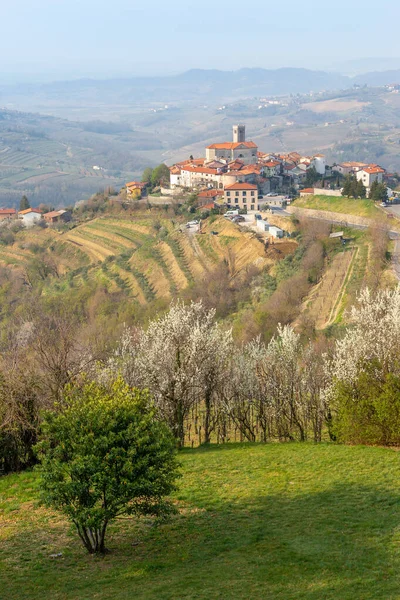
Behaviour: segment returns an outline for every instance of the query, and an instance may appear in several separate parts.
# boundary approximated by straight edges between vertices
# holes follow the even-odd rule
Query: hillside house
[[[18,219],[22,221],[23,225],[28,228],[39,222],[42,218],[42,214],[40,210],[34,208],[30,208],[22,211],[18,212]]]
[[[4,221],[17,218],[17,212],[15,209],[9,208],[1,208],[0,211],[0,221]]]
[[[52,211],[44,214],[43,216],[44,220],[48,223],[51,224],[59,222],[66,222],[70,220],[71,220],[71,216],[69,212],[65,210],[61,210],[57,211]]]
[[[383,175],[385,172],[385,170],[377,165],[370,165],[360,170],[356,173],[357,180],[359,181],[361,180],[366,188],[370,188],[373,182],[383,183]]]
[[[257,185],[246,183],[242,183],[238,182],[228,186],[225,189],[224,200],[228,207],[238,209],[259,210],[258,197],[258,190]]]
[[[203,207],[211,203],[212,204],[218,199],[223,198],[224,194],[224,190],[212,189],[206,189],[199,192],[198,197],[198,206]]]
[[[132,182],[127,183],[125,187],[126,187],[127,197],[132,198],[139,198],[142,196],[143,192],[147,185],[147,183],[145,182],[132,181]]]
[[[368,164],[361,162],[352,161],[348,161],[332,166],[332,170],[337,172],[344,176],[356,173],[362,169],[368,166]]]

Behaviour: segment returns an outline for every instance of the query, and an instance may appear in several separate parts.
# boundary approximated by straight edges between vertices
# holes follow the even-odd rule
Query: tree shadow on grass
[[[155,528],[144,526],[139,528],[127,521],[112,528],[109,543],[112,553],[103,559],[93,559],[80,551],[77,540],[62,563],[44,558],[33,568],[22,563],[14,566],[17,577],[7,596],[10,600],[17,597],[18,586],[38,575],[32,591],[20,590],[20,596],[27,600],[45,598],[46,585],[51,583],[52,598],[116,600],[134,599],[181,600],[222,598],[236,600],[255,598],[273,600],[388,600],[400,597],[398,577],[400,559],[397,549],[400,539],[396,531],[400,521],[399,496],[382,488],[356,485],[339,485],[314,494],[303,494],[291,490],[287,493],[253,497],[213,506],[212,500],[200,509],[193,505],[187,508],[169,523]],[[22,544],[32,532],[24,531],[7,540],[10,547]],[[138,532],[141,544],[136,545]]]

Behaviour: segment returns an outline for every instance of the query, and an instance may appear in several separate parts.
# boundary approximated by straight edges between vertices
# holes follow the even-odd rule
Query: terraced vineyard
[[[50,260],[58,279],[50,281],[50,285],[63,286],[65,280],[68,285],[78,285],[81,280],[98,280],[111,291],[120,291],[143,305],[156,299],[168,299],[174,296],[202,277],[224,259],[234,264],[234,276],[251,264],[256,264],[260,267],[272,262],[265,255],[264,246],[253,233],[240,231],[237,226],[220,218],[210,224],[206,224],[201,234],[191,234],[172,221],[145,215],[134,218],[115,218],[110,216],[98,218],[64,233],[49,229],[42,230],[37,228],[19,234],[14,245],[0,247],[0,263],[27,272],[37,261],[39,247],[41,259]]]

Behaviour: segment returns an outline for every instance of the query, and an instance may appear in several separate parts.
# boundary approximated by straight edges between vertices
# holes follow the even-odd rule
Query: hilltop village
[[[314,189],[314,184],[319,182],[318,193],[340,195],[343,184],[343,178],[350,175],[365,186],[367,195],[374,181],[381,184],[386,174],[385,169],[378,165],[358,162],[346,162],[329,166],[323,154],[305,156],[297,152],[291,152],[284,154],[259,152],[256,142],[246,140],[245,125],[234,125],[233,130],[233,142],[212,143],[207,147],[205,158],[189,158],[170,167],[170,189],[177,191],[183,188],[198,190],[200,194],[214,199],[221,198],[226,205],[255,210],[260,209],[259,202],[264,196],[271,197],[280,194],[292,197],[304,193],[317,193]]]

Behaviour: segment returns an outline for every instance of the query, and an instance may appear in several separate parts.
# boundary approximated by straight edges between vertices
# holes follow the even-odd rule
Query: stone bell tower
[[[243,125],[234,125],[233,128],[233,141],[234,143],[245,142],[245,126]]]

